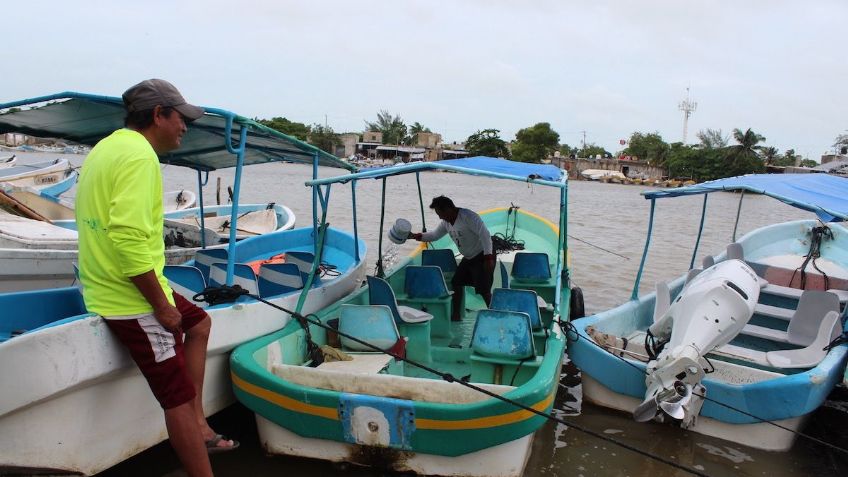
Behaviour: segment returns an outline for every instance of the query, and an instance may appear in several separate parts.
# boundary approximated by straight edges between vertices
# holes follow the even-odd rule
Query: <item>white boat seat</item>
[[[663,281],[656,282],[656,300],[653,317],[653,322],[656,323],[669,309],[671,302],[670,291],[667,282]]]
[[[715,258],[711,255],[706,255],[702,260],[702,268],[705,269],[712,267],[715,263]]]
[[[818,337],[822,321],[829,312],[839,312],[839,304],[837,296],[828,292],[812,290],[807,290],[800,297],[798,307],[793,314],[786,331],[779,330],[750,324],[745,325],[741,333],[745,335],[801,346],[808,346]]]
[[[805,290],[772,284],[770,283],[763,287],[761,292],[781,297],[795,299],[799,299]],[[832,289],[828,289],[827,291],[837,296],[839,303],[843,305],[848,303],[848,290]]]
[[[703,271],[703,269],[699,268],[693,268],[688,271],[687,274],[685,281],[686,284],[690,283],[695,277]]]
[[[729,344],[720,347],[715,350],[717,354],[750,361],[763,366],[788,369],[799,369],[816,367],[828,354],[823,348],[839,335],[841,331],[839,313],[831,310],[822,321],[815,339],[811,344],[803,348],[797,349],[763,352]]]

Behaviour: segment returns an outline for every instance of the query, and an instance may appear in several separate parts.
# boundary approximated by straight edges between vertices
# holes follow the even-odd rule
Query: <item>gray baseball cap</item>
[[[140,82],[129,89],[121,96],[128,112],[142,111],[152,109],[156,106],[172,107],[185,117],[189,121],[193,121],[199,118],[204,114],[204,110],[197,106],[187,103],[175,86],[169,82],[161,79],[151,79]]]

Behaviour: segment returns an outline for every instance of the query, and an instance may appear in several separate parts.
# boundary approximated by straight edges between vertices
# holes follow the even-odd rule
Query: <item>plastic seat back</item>
[[[839,312],[839,298],[834,294],[829,292],[816,290],[805,290],[801,295],[797,308],[787,328],[787,337],[790,343],[802,346],[806,346],[816,340],[822,321],[827,313],[832,311]]]
[[[533,340],[530,319],[527,313],[500,310],[482,309],[478,313],[471,341],[471,347],[474,353],[490,358],[514,360],[523,360],[535,356],[535,346]]]
[[[260,296],[265,297],[287,293],[296,290],[302,289],[304,285],[302,277],[297,265],[290,263],[265,263],[260,266],[260,270],[258,278],[258,287]]]
[[[443,298],[449,296],[449,292],[443,276],[441,268],[437,266],[420,266],[408,265],[405,270],[405,278],[404,291],[409,298]]]
[[[703,258],[702,263],[702,268],[705,269],[712,267],[715,263],[715,259],[712,255],[708,255]]]
[[[506,268],[505,264],[500,260],[498,261],[501,280],[501,288],[510,288],[510,284],[509,275]]]
[[[396,344],[400,337],[396,323],[388,306],[382,305],[365,305],[343,304],[341,308],[341,312],[339,320],[339,332],[346,334],[373,345],[384,351],[389,349]],[[376,351],[371,348],[348,338],[340,334],[340,341],[343,349],[358,351]]]
[[[169,285],[173,291],[189,299],[195,295],[202,292],[206,287],[206,282],[201,272],[197,267],[186,265],[166,265],[163,270],[164,275],[168,279]]]
[[[211,281],[210,280],[211,266],[216,263],[227,262],[228,258],[228,251],[224,248],[216,248],[212,249],[204,249],[198,250],[195,254],[194,266],[200,270],[207,282]]]
[[[234,265],[233,285],[238,285],[252,294],[259,295],[257,280],[254,270],[248,265],[238,263]],[[209,284],[212,286],[222,286],[226,284],[227,268],[227,263],[214,263],[211,267]]]
[[[744,261],[744,253],[742,245],[736,242],[727,245],[726,256],[728,260],[735,259]]]
[[[449,249],[423,249],[421,257],[421,264],[427,266],[436,266],[440,268],[444,274],[451,274],[455,272],[457,268],[457,262],[453,251]]]
[[[301,273],[307,275],[311,272],[312,266],[315,257],[314,253],[301,251],[290,251],[286,253],[286,263],[295,264]]]
[[[539,252],[520,252],[515,254],[512,270],[512,277],[518,280],[528,282],[547,282],[551,277],[550,266],[547,253]]]
[[[383,305],[388,307],[396,323],[404,323],[399,313],[395,294],[388,282],[381,278],[374,276],[366,276],[367,283],[369,294],[369,303],[372,305]]]
[[[498,288],[492,291],[491,309],[507,311],[513,311],[527,313],[530,319],[531,327],[534,330],[542,329],[542,324],[538,301],[538,297],[536,292],[531,290]]]

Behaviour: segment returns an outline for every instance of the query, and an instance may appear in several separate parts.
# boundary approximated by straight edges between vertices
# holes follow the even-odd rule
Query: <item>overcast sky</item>
[[[703,129],[751,128],[782,151],[789,148],[816,160],[831,148],[835,137],[848,129],[846,30],[848,1],[499,1],[274,1],[164,0],[84,2],[86,1],[23,1],[3,8],[5,48],[0,103],[67,90],[119,96],[127,87],[145,78],[160,77],[175,83],[191,103],[228,109],[248,117],[282,116],[307,124],[327,122],[336,132],[361,131],[380,109],[400,115],[408,125],[416,121],[443,135],[445,142],[462,141],[477,130],[495,127],[507,141],[521,128],[548,121],[566,144],[579,145],[583,137],[614,152],[620,149],[619,140],[635,132],[659,132],[668,143],[683,139],[683,114],[678,108],[689,86],[697,108],[689,120],[688,143],[696,142],[695,133]]]

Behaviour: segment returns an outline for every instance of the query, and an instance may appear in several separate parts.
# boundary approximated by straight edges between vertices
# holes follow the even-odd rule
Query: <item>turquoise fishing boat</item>
[[[651,214],[645,248],[630,302],[576,321],[567,352],[582,374],[584,400],[606,407],[632,413],[638,421],[657,420],[752,447],[780,451],[789,449],[808,416],[823,403],[836,383],[843,379],[848,350],[842,338],[848,289],[848,232],[838,223],[848,219],[848,179],[822,174],[745,175],[676,189],[642,193],[651,201]],[[658,283],[655,292],[638,296],[639,284],[648,251],[656,200],[694,194],[704,194],[703,210],[689,271],[670,283]],[[740,204],[746,193],[762,194],[816,215],[815,219],[766,225],[736,240],[736,226],[725,252],[706,256],[698,267],[696,261],[709,194],[726,191],[740,192]]]
[[[95,474],[168,438],[161,408],[134,363],[100,317],[87,312],[78,287],[0,294],[0,381],[5,389],[0,395],[0,473]],[[223,168],[236,168],[227,248],[198,250],[188,266],[165,266],[165,274],[175,290],[190,298],[210,285],[240,284],[267,301],[305,314],[317,311],[355,291],[364,277],[365,244],[350,234],[318,223],[317,208],[310,227],[274,232],[237,241],[239,198],[243,166],[271,162],[292,162],[312,164],[315,179],[319,165],[352,170],[348,164],[312,146],[268,128],[249,119],[221,109],[205,108],[205,115],[189,125],[179,150],[160,157],[161,162],[196,169],[201,200],[208,172]],[[72,93],[62,93],[33,99],[0,104],[0,133],[15,132],[91,145],[123,126],[124,110],[121,98]],[[235,346],[283,328],[290,318],[253,299],[241,299],[237,302],[205,306],[213,321],[206,358],[203,403],[207,414],[215,413],[234,402],[229,373],[229,353]],[[335,267],[336,275],[324,275],[319,271],[319,262]],[[284,253],[286,264],[264,263]]]
[[[566,179],[557,167],[522,164],[496,158],[471,158],[381,168],[307,183],[328,196],[331,184],[355,183],[372,179],[383,180],[383,205],[387,180],[396,175],[446,171],[553,187],[560,195],[558,224],[515,207],[491,209],[480,214],[489,231],[524,243],[524,249],[499,253],[491,309],[468,287],[464,293],[463,320],[451,322],[450,276],[457,266],[457,249],[447,235],[427,247],[423,245],[387,272],[379,259],[376,272],[361,289],[312,315],[277,332],[238,347],[231,357],[232,382],[238,400],[256,413],[260,441],[267,452],[341,462],[405,472],[436,475],[521,476],[531,450],[534,433],[546,419],[499,397],[541,412],[550,412],[557,391],[565,342],[558,321],[569,316],[571,293],[566,256]],[[394,242],[405,240],[408,229],[402,226],[387,232]],[[422,226],[426,218],[418,178]],[[337,331],[325,328],[329,323],[337,323]],[[342,360],[329,360],[340,351]],[[313,350],[322,348],[320,359]],[[405,358],[396,352],[403,347]]]

